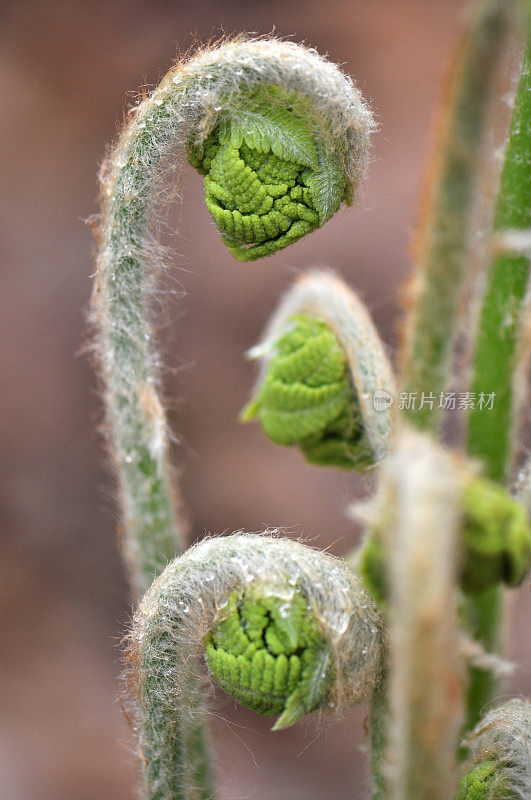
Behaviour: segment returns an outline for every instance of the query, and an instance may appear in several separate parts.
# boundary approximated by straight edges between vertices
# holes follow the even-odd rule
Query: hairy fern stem
[[[497,183],[495,175],[487,188],[480,185],[481,172],[492,159],[488,140],[490,107],[503,56],[515,46],[517,3],[500,0],[479,0],[470,10],[470,19],[455,60],[446,91],[429,179],[422,222],[415,246],[417,266],[410,288],[410,305],[402,354],[402,388],[417,395],[417,407],[404,410],[412,423],[422,429],[438,432],[443,414],[436,403],[420,405],[422,395],[437,394],[450,388],[453,347],[460,332],[458,323],[461,313],[466,314],[470,324],[471,318],[466,296],[476,270],[475,256],[482,231],[475,229],[479,189],[484,193],[486,206],[495,202]],[[490,209],[483,212],[489,217]]]
[[[506,257],[501,271],[495,269],[487,280],[490,253],[487,246],[478,261],[477,206],[483,203],[484,231],[488,243],[493,218],[496,231],[508,216],[499,210],[504,207],[505,186],[525,186],[525,165],[521,158],[502,170],[498,210],[494,211],[500,178],[499,157],[493,166],[489,143],[489,122],[502,55],[522,49],[520,26],[523,3],[485,0],[476,4],[451,79],[428,212],[421,234],[418,271],[414,281],[415,300],[409,318],[403,361],[403,389],[420,397],[450,389],[472,389],[479,396],[495,392],[497,408],[494,414],[479,408],[470,415],[467,448],[474,456],[481,456],[486,475],[502,481],[509,449],[508,438],[511,425],[511,379],[516,336],[505,330],[499,314],[510,313],[519,316],[519,306],[529,266],[513,255]],[[501,611],[501,590],[493,584],[482,592],[466,595],[464,606],[467,627],[489,653],[497,648]],[[472,666],[469,677],[466,729],[477,724],[481,710],[495,694],[497,682],[490,670]],[[470,351],[478,341],[472,369],[467,363],[457,376],[451,374],[453,347],[466,326]],[[428,404],[406,412],[412,423],[426,430],[440,432],[441,412]],[[477,295],[488,282],[478,330],[468,294],[474,281]],[[512,126],[517,124],[520,144],[526,137],[525,126],[520,125],[518,100]],[[493,173],[486,191],[480,181],[488,160]],[[514,208],[529,208],[529,200],[519,195]],[[514,86],[505,99],[512,104]],[[506,153],[510,163],[512,146],[510,142]],[[525,68],[521,81],[527,81]],[[470,386],[470,371],[474,375]]]
[[[528,41],[515,102],[501,177],[500,190],[495,210],[490,252],[492,262],[488,271],[474,359],[471,389],[477,393],[494,394],[497,403],[488,414],[473,410],[468,418],[468,452],[480,458],[485,472],[491,479],[505,483],[511,481],[515,465],[513,456],[521,447],[520,442],[511,442],[511,436],[520,433],[519,420],[529,403],[528,379],[524,369],[517,369],[519,350],[529,368],[528,350],[520,346],[529,322],[525,317],[529,310],[526,295],[530,290],[530,245],[521,249],[511,241],[512,231],[519,231],[531,241],[531,183],[529,177],[530,128],[531,120],[530,45]],[[467,597],[468,626],[487,651],[497,650],[500,645],[498,632],[502,615],[502,596],[499,587],[492,587],[476,597]],[[471,671],[466,729],[470,729],[477,724],[483,709],[497,691],[497,681],[489,671],[473,667]],[[521,403],[520,413],[515,400]]]
[[[404,429],[396,438],[393,450],[382,471],[380,501],[386,510],[388,522],[383,530],[389,585],[389,645],[390,649],[388,742],[384,769],[387,774],[386,797],[397,800],[448,800],[454,792],[456,773],[456,747],[462,716],[462,676],[455,590],[459,550],[458,534],[461,515],[458,475],[454,458],[426,437]]]

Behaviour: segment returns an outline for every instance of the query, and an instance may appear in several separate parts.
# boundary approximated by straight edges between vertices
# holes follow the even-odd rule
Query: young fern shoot
[[[188,733],[199,726],[197,694],[202,659],[206,656],[211,676],[237,700],[263,714],[280,714],[274,729],[285,728],[316,708],[335,710],[367,698],[378,681],[381,644],[381,627],[378,612],[357,577],[344,562],[294,541],[255,534],[237,534],[204,540],[173,561],[153,584],[140,605],[131,636],[128,661],[138,706],[139,740],[145,797],[151,800],[189,800],[197,795],[194,743]]]
[[[465,765],[465,772],[458,787],[457,800],[525,800],[531,796],[531,704],[528,700],[514,699],[490,711],[467,737],[464,743],[469,752],[469,756]]]
[[[335,275],[319,270],[304,274],[285,295],[251,357],[261,358],[260,377],[242,419],[258,418],[266,434],[279,445],[297,445],[311,463],[363,471],[380,464],[377,517],[359,558],[362,580],[347,564],[299,543],[266,535],[239,534],[206,540],[185,551],[184,527],[170,474],[167,424],[160,396],[159,362],[152,343],[150,311],[154,278],[149,268],[150,210],[164,167],[177,148],[204,177],[206,204],[226,246],[239,261],[250,261],[274,253],[326,223],[343,202],[351,203],[366,168],[372,114],[349,78],[314,52],[289,42],[241,37],[200,52],[173,67],[155,90],[134,109],[101,173],[102,213],[93,306],[110,444],[118,471],[133,592],[140,601],[129,642],[128,671],[136,713],[143,800],[209,800],[213,797],[203,703],[205,672],[240,703],[265,715],[278,715],[274,729],[285,728],[315,710],[336,710],[372,696],[373,800],[450,800],[457,786],[456,746],[463,713],[462,636],[458,623],[458,588],[467,595],[472,611],[485,614],[484,644],[495,635],[496,615],[484,604],[485,591],[497,600],[498,584],[517,585],[530,563],[531,533],[524,507],[437,442],[397,421],[395,377],[373,322],[360,300]],[[478,7],[454,74],[436,185],[403,359],[405,388],[428,393],[447,387],[455,322],[467,277],[467,256],[479,163],[474,147],[484,128],[497,48],[511,30],[513,3],[485,0]],[[525,776],[522,768],[508,776],[509,763],[496,753],[499,744],[521,761],[529,740],[529,706],[511,704],[488,716],[470,738],[471,759],[459,788],[459,800],[498,799],[507,786],[519,800]],[[483,430],[479,416],[471,417],[469,450],[484,457],[487,476],[499,481],[506,466],[510,403],[505,402],[503,418]],[[509,249],[496,260],[481,320],[495,316],[496,281],[522,305],[530,254]],[[506,245],[515,242],[504,228],[530,222],[504,213],[504,197],[521,161],[524,100],[517,106],[496,225]],[[491,689],[473,670],[467,717],[474,722]],[[410,421],[422,429],[438,433],[441,419],[427,407]],[[492,338],[488,332],[477,349],[476,377],[483,375]],[[503,453],[485,447],[485,435],[504,437]],[[504,338],[496,352],[514,357],[517,336],[507,346]],[[512,267],[519,277],[515,291],[503,278]],[[510,364],[500,381],[506,391]]]
[[[510,434],[514,424],[512,383],[525,312],[524,298],[529,274],[529,255],[510,245],[523,237],[511,237],[510,227],[524,232],[529,226],[529,61],[524,55],[525,36],[529,34],[529,5],[515,0],[482,0],[471,7],[470,20],[452,71],[433,173],[428,206],[421,232],[417,271],[402,357],[402,389],[418,397],[436,397],[448,389],[472,390],[472,395],[497,398],[492,414],[479,403],[469,415],[465,449],[480,460],[486,477],[503,483],[512,465]],[[466,627],[485,650],[492,652],[498,648],[501,607],[500,586],[492,585],[482,591],[467,592],[465,607]],[[471,667],[468,681],[466,729],[476,726],[484,707],[496,695],[496,680],[489,669]],[[415,426],[441,434],[442,403],[419,403],[404,412]],[[489,113],[506,123],[506,136],[493,156],[490,139]],[[468,361],[453,375],[453,356],[464,343],[458,339],[464,332]],[[501,71],[511,85],[501,101],[495,87]],[[484,226],[476,227],[478,206],[482,207]],[[520,407],[527,405],[521,385],[518,391]],[[485,186],[482,173],[491,171]],[[517,93],[512,122],[509,115]],[[474,309],[481,306],[478,324]],[[489,236],[494,221],[495,236]]]
[[[125,548],[136,595],[140,597],[168,561],[185,547],[183,528],[173,496],[169,470],[167,422],[159,395],[160,380],[148,311],[153,279],[147,268],[149,245],[149,211],[153,193],[169,157],[178,147],[185,148],[190,159],[205,175],[207,205],[235,255],[246,260],[275,251],[328,220],[343,199],[350,202],[366,169],[368,141],[373,125],[371,113],[349,77],[314,52],[290,42],[242,37],[199,53],[172,68],[157,88],[130,113],[128,122],[101,171],[101,219],[93,309],[100,368],[104,384],[110,444],[119,477],[126,532]]]
[[[261,342],[249,351],[250,358],[260,358],[262,363],[254,397],[243,411],[242,420],[258,418],[267,436],[280,445],[298,444],[309,462],[362,471],[373,466],[387,454],[393,421],[392,406],[378,406],[379,397],[393,397],[395,380],[385,350],[366,308],[344,282],[329,272],[315,270],[302,275],[282,298],[265,331]]]

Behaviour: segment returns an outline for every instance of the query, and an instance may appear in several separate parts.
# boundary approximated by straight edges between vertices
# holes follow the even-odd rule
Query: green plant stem
[[[499,646],[499,629],[502,618],[502,589],[498,586],[492,586],[482,592],[464,595],[464,604],[463,609],[465,626],[474,636],[475,640],[479,642],[486,652],[494,652]],[[468,686],[463,731],[470,731],[479,721],[486,706],[496,694],[498,685],[498,680],[490,670],[471,666],[468,671]],[[463,756],[465,751],[460,751]]]
[[[517,2],[487,0],[478,4],[454,70],[430,210],[424,230],[417,282],[417,303],[411,316],[404,366],[404,391],[409,392],[439,392],[447,388],[459,308],[473,265],[470,252],[476,194],[482,162],[481,153],[487,131],[487,116],[498,57],[506,38],[514,38],[515,16],[520,7]],[[487,475],[498,480],[504,477],[510,426],[511,391],[516,335],[512,322],[524,294],[528,266],[521,254],[509,253],[496,258],[490,274],[481,316],[471,391],[486,396],[492,392],[497,394],[495,413],[478,408],[470,417],[468,449],[470,454],[483,457]],[[501,614],[501,592],[495,587],[467,597],[464,623],[488,651],[495,646]],[[527,137],[526,126],[513,122],[508,156],[501,178],[501,198],[506,197],[509,185],[518,186],[517,197],[508,203],[514,209],[529,209],[529,187],[521,177],[515,182],[515,174],[527,158],[516,145]],[[494,694],[497,684],[490,672],[472,667],[470,671],[466,718],[467,727],[475,726],[481,710]],[[440,412],[427,406],[423,410],[405,410],[411,421],[423,429],[437,431],[440,425]],[[518,218],[507,214],[507,200],[498,201],[494,217],[494,230],[519,227]],[[518,136],[512,144],[517,124]],[[514,158],[509,154],[515,146]]]
[[[436,403],[419,408],[422,393],[432,393],[436,396],[446,389],[460,301],[466,285],[477,182],[482,162],[482,147],[486,131],[486,121],[498,59],[512,15],[511,3],[504,0],[487,0],[477,4],[458,53],[447,92],[444,117],[441,122],[436,161],[432,168],[433,177],[419,243],[418,269],[414,281],[414,300],[409,320],[402,367],[404,392],[417,394],[416,409],[404,409],[413,424],[424,430],[438,430],[442,413]]]
[[[389,696],[389,723],[384,737],[376,735],[375,747],[385,747],[384,753],[375,752],[372,763],[377,765],[377,778],[388,780],[388,798],[395,800],[448,800],[455,788],[457,743],[462,717],[462,669],[460,651],[460,638],[456,609],[456,587],[461,514],[458,470],[453,456],[429,438],[404,427],[395,437],[393,448],[381,471],[380,500],[386,522],[382,531],[389,585],[388,617],[389,679],[382,688]]]
[[[97,280],[94,296],[94,315],[98,324],[100,357],[107,398],[107,416],[124,508],[126,535],[126,556],[130,566],[134,593],[139,598],[166,564],[184,545],[181,525],[173,502],[167,455],[167,425],[158,394],[158,375],[147,308],[150,279],[144,264],[148,208],[162,153],[175,134],[171,103],[167,100],[159,106],[153,103],[122,136],[110,177],[108,165],[102,181],[103,213]]]
[[[369,724],[370,738],[370,794],[371,800],[389,800],[389,789],[385,755],[389,745],[389,726],[390,722],[388,693],[388,670],[383,668],[380,682],[371,699]]]
[[[528,45],[516,98],[494,220],[493,257],[481,314],[471,389],[477,394],[493,394],[495,398],[492,410],[476,408],[470,412],[468,431],[468,451],[480,459],[486,474],[495,481],[505,482],[509,457],[514,385],[512,380],[518,344],[525,320],[525,298],[529,277],[529,241],[527,253],[513,251],[514,232],[520,231],[525,236],[531,236],[531,172],[530,167],[531,137],[530,132],[531,116],[530,53]],[[499,644],[497,632],[501,615],[501,590],[495,587],[478,595],[470,595],[467,604],[467,625],[486,650],[496,649]],[[477,724],[483,709],[496,692],[498,682],[490,672],[471,668],[467,714],[467,730]]]
[[[470,454],[481,459],[485,474],[494,480],[504,482],[509,454],[513,389],[512,382],[517,347],[524,320],[524,301],[529,278],[530,242],[526,242],[527,252],[518,252],[518,242],[525,244],[524,237],[531,234],[531,131],[531,97],[530,64],[531,50],[528,46],[515,103],[501,180],[500,192],[494,217],[493,256],[481,316],[471,390],[477,393],[495,394],[495,401],[490,411],[475,407],[470,413],[468,424],[468,447]],[[515,232],[521,232],[519,240],[514,236]]]

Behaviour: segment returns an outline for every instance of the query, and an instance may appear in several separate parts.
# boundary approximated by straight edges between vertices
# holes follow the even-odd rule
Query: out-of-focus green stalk
[[[459,306],[470,268],[469,246],[474,217],[476,193],[482,162],[482,148],[487,132],[487,117],[500,54],[513,16],[513,3],[502,0],[484,0],[475,7],[459,50],[450,79],[439,136],[435,162],[432,166],[429,195],[418,245],[418,266],[413,285],[414,296],[407,326],[402,368],[402,389],[407,393],[416,393],[416,408],[403,409],[413,424],[424,430],[437,431],[442,413],[437,402],[420,407],[422,394],[433,393],[435,397],[446,388],[457,324]]]
[[[530,48],[528,43],[514,109],[501,179],[500,191],[495,213],[492,243],[492,260],[480,320],[471,390],[478,399],[483,394],[488,404],[482,408],[479,402],[470,413],[468,432],[468,449],[470,454],[480,459],[486,475],[500,482],[505,482],[510,451],[515,363],[518,343],[525,319],[525,298],[529,280],[531,221],[531,107]],[[496,649],[497,631],[501,614],[501,590],[495,586],[486,591],[467,598],[466,609],[467,623],[478,640],[486,650]],[[468,730],[476,725],[483,709],[496,692],[496,678],[488,671],[472,667],[470,671],[466,726]]]

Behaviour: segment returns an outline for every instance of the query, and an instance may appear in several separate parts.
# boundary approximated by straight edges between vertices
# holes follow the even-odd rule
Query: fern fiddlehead
[[[241,261],[254,260],[280,250],[326,222],[337,210],[341,202],[352,203],[353,184],[348,182],[341,153],[332,142],[329,129],[322,134],[309,100],[280,91],[276,86],[269,86],[248,97],[244,95],[229,113],[221,113],[219,123],[200,147],[189,147],[188,159],[205,178],[205,194],[207,206],[231,253]]]
[[[273,253],[326,222],[342,201],[349,202],[364,163],[363,147],[372,121],[363,103],[333,118],[314,79],[275,50],[278,43],[235,42],[201,56],[171,72],[134,115],[104,173],[104,209],[95,308],[99,318],[102,368],[108,383],[108,415],[122,476],[122,488],[130,537],[128,554],[137,560],[136,592],[140,593],[176,550],[175,533],[179,526],[168,478],[166,423],[157,392],[156,362],[150,344],[151,332],[143,314],[148,293],[143,270],[147,206],[159,166],[175,141],[186,147],[190,161],[204,174],[207,205],[231,252],[242,261]],[[345,577],[347,602],[341,627],[330,623],[330,611],[342,604],[334,594],[344,585],[335,565],[326,563],[327,575],[304,571],[300,551],[292,561],[273,545],[268,557],[287,564],[288,593],[278,575],[263,588],[259,568],[250,570],[242,535],[234,552],[208,543],[171,563],[147,594],[138,615],[130,653],[140,705],[140,737],[146,796],[159,800],[211,796],[204,781],[197,670],[189,661],[190,641],[204,648],[211,675],[244,703],[264,713],[281,714],[277,727],[283,727],[316,708],[335,705],[345,691],[351,701],[373,687],[380,656],[378,617],[368,598]],[[360,333],[356,325],[346,345],[335,326],[345,304],[323,319],[309,301],[309,311],[298,307],[285,322],[307,328],[311,349],[299,360],[313,364],[317,339],[327,340],[331,359],[323,375],[303,362],[291,377],[305,387],[295,412],[312,421],[295,439],[311,460],[343,466],[367,467],[386,454],[392,414],[370,414],[371,389],[392,393],[392,378],[386,364],[378,374],[367,354],[380,356],[380,341],[359,348]],[[446,736],[429,703],[415,703],[415,691],[409,691],[411,707],[417,706],[421,725],[411,725],[404,712],[398,746],[409,749],[398,777],[400,796],[425,797],[427,766],[434,765],[429,781],[443,797],[454,766],[447,752],[458,711],[451,684],[455,668],[442,687],[448,700]],[[406,590],[395,577],[391,587],[408,622],[404,638],[423,662],[418,633],[427,622],[410,603],[408,574],[417,570],[410,543],[424,556],[420,534],[423,518],[399,503],[401,514],[412,522],[413,536],[406,543]],[[422,579],[422,597],[451,606],[450,579],[456,563],[452,537],[456,516],[454,485],[449,478],[449,524],[438,524],[447,567],[443,581]],[[452,623],[436,637],[429,618],[424,646],[435,661],[445,643],[453,668],[455,652]],[[419,475],[420,494],[410,494],[401,477],[394,476],[399,502],[436,490],[431,469]],[[437,766],[417,734],[427,724],[445,751]],[[268,374],[255,406],[264,423],[278,394],[267,395]],[[395,648],[408,690],[413,686],[410,653],[404,661],[402,641]],[[209,569],[209,548],[224,556],[221,577]],[[271,341],[282,358],[282,348],[297,331],[296,327]],[[269,363],[273,380],[275,367],[286,377],[285,364]],[[202,563],[197,574],[188,569],[190,562]],[[213,583],[214,593],[202,592],[203,583]],[[324,389],[318,403],[310,389]],[[258,552],[256,537],[251,537],[254,560]],[[440,491],[432,508],[442,508]],[[401,516],[397,538],[403,537]]]
[[[315,271],[302,276],[282,299],[265,332],[262,342],[250,351],[249,356],[262,358],[262,367],[253,398],[243,411],[242,420],[258,419],[268,437],[280,445],[298,444],[309,462],[363,471],[386,455],[392,427],[392,408],[377,409],[374,405],[380,391],[392,399],[394,379],[385,351],[367,311],[355,295],[341,280],[329,273]]]
[[[345,355],[335,336],[323,321],[295,314],[288,331],[275,342],[275,356],[271,361],[267,375],[257,397],[243,410],[242,420],[258,418],[266,435],[274,442],[281,445],[299,444],[308,461],[348,468],[373,464],[369,453],[365,453],[359,442],[362,432],[357,400],[349,380]]]
[[[325,695],[332,678],[330,658],[325,641],[308,606],[308,602],[301,590],[295,589],[290,598],[266,595],[259,589],[244,592],[241,598],[238,592],[232,593],[219,621],[208,638],[205,648],[211,676],[229,693],[243,705],[264,715],[282,714],[274,728],[278,729],[294,721],[303,714],[315,710]]]
[[[465,765],[465,773],[460,782],[456,800],[524,800],[531,795],[531,705],[528,700],[513,699],[486,714],[476,727],[467,737],[464,743],[469,752],[469,757]]]
[[[148,311],[153,281],[147,268],[150,239],[149,210],[155,187],[172,151],[183,146],[197,166],[207,173],[207,203],[239,258],[254,258],[283,246],[324,221],[333,213],[339,199],[352,197],[366,168],[368,139],[373,125],[371,113],[348,77],[316,53],[290,42],[241,38],[204,51],[171,69],[157,88],[130,113],[129,120],[100,173],[102,213],[93,304],[100,368],[105,388],[109,438],[120,481],[126,531],[125,547],[136,594],[140,597],[154,577],[184,544],[184,527],[178,513],[169,475],[167,422],[159,395],[158,363],[153,347]],[[233,214],[234,231],[226,219]]]
[[[476,478],[465,482],[463,489],[463,510],[462,539],[464,551],[461,573],[461,583],[466,592],[480,592],[491,586],[502,583],[510,587],[518,586],[523,580],[529,567],[531,552],[531,529],[524,506],[514,499],[501,487],[488,481]]]
[[[192,769],[194,761],[186,734],[193,722],[189,716],[197,713],[196,683],[202,657],[206,657],[211,676],[240,701],[264,714],[281,714],[274,728],[284,728],[315,708],[333,709],[360,701],[368,695],[378,679],[381,638],[380,617],[358,578],[343,562],[294,541],[253,534],[235,534],[227,537],[206,539],[169,564],[149,590],[139,607],[130,641],[129,662],[138,705],[139,741],[146,797],[168,800],[195,797],[192,778],[183,768]]]

